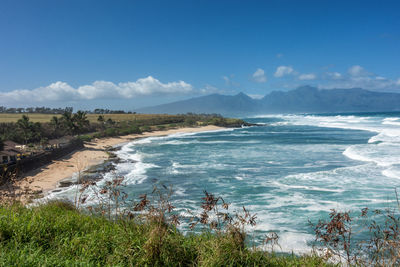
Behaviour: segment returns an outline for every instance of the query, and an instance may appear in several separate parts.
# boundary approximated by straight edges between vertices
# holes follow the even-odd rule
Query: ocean
[[[188,215],[188,210],[199,212],[204,190],[222,197],[231,204],[233,209],[239,209],[244,206],[257,216],[257,224],[251,234],[256,238],[260,238],[270,231],[277,232],[282,251],[306,252],[310,250],[313,234],[309,221],[314,222],[327,217],[331,209],[343,211],[358,211],[365,207],[382,209],[397,206],[395,188],[400,185],[400,113],[384,113],[331,114],[313,115],[261,115],[243,119],[261,126],[230,129],[192,134],[178,134],[162,137],[152,137],[134,141],[123,146],[116,154],[126,162],[117,163],[115,172],[106,174],[100,184],[115,176],[124,176],[126,186],[124,191],[135,198],[144,193],[150,193],[155,185],[173,186],[172,202],[182,217]],[[73,197],[74,187],[59,192],[50,194],[49,198]]]

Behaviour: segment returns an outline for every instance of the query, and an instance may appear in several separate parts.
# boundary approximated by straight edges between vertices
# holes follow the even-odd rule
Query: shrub
[[[100,132],[95,132],[97,133],[92,134],[92,138],[99,138],[104,137],[104,134]]]
[[[133,134],[141,134],[142,132],[139,127],[139,126],[136,125],[132,125],[129,129],[130,133]]]
[[[184,124],[186,126],[192,126],[196,125],[197,120],[196,122],[195,118],[191,117],[187,117],[186,119],[185,117]]]
[[[77,137],[82,141],[86,142],[90,142],[91,141],[93,137],[89,135],[81,135]]]
[[[110,136],[115,136],[119,134],[119,133],[118,129],[114,128],[107,128],[104,133],[106,137],[107,136],[108,136],[112,137]]]
[[[168,125],[170,126],[168,127],[173,128],[177,128],[178,125],[175,123],[173,123]]]
[[[142,132],[151,132],[151,130],[150,126],[146,125],[145,126],[141,126],[140,129]]]

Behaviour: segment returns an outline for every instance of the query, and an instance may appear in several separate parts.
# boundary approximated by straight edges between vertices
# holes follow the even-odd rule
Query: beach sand
[[[152,137],[157,136],[162,136],[179,133],[191,133],[224,129],[223,127],[211,125],[193,128],[179,128],[162,131],[146,132],[142,134],[135,134],[119,137],[104,138],[95,140],[85,144],[85,148],[70,154],[62,158],[40,168],[27,173],[24,178],[18,181],[16,185],[20,190],[34,192],[41,192],[45,193],[56,188],[59,181],[71,177],[75,173],[81,172],[93,165],[100,164],[108,159],[108,155],[105,151],[105,148],[125,143],[140,138]]]

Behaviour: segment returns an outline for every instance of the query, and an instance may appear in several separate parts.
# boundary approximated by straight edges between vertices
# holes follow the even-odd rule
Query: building
[[[0,151],[0,163],[12,163],[26,156],[27,155],[24,150],[25,150],[25,145],[21,145],[15,142],[11,141],[4,141],[4,146],[3,151]]]
[[[17,161],[19,154],[18,152],[10,150],[2,150],[4,151],[0,151],[0,163],[4,163],[3,164],[15,162]]]

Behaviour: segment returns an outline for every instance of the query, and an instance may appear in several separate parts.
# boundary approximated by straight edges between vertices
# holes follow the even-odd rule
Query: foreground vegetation
[[[174,227],[156,219],[141,221],[127,218],[123,219],[109,220],[103,216],[89,215],[78,211],[73,205],[62,202],[53,202],[38,207],[28,208],[17,205],[0,207],[0,266],[7,266],[326,266],[322,259],[315,256],[307,256],[297,257],[293,255],[281,256],[247,247],[239,234],[234,231],[225,231],[217,234],[206,231],[200,234],[189,234],[185,236]]]
[[[20,204],[14,194],[1,197],[0,212],[0,266],[335,266],[400,266],[400,218],[398,213],[393,210],[384,211],[363,209],[358,216],[332,210],[327,220],[321,220],[311,226],[315,234],[314,249],[307,255],[279,254],[273,253],[279,246],[279,236],[273,232],[268,233],[258,244],[262,246],[263,250],[256,247],[252,235],[248,235],[248,228],[256,225],[256,215],[252,214],[244,207],[240,210],[230,211],[230,204],[223,199],[205,191],[199,214],[187,211],[190,215],[180,216],[170,201],[172,189],[164,186],[160,189],[156,187],[150,195],[143,194],[136,199],[130,198],[124,191],[123,178],[117,177],[106,182],[102,187],[98,187],[95,181],[86,181],[76,187],[74,202],[54,201],[26,208]],[[186,236],[176,229],[178,225],[187,231]],[[364,233],[364,238],[359,238],[359,233]]]

